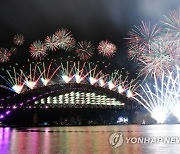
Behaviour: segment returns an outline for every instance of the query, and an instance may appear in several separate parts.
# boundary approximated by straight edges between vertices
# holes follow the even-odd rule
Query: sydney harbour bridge
[[[33,65],[35,66],[30,65],[29,72],[25,74],[21,69],[19,72],[12,68],[13,71],[6,71],[10,78],[1,77],[6,81],[12,86],[1,85],[1,87],[9,90],[15,92],[14,94],[0,99],[0,105],[1,111],[0,118],[2,121],[12,113],[21,110],[44,110],[68,108],[83,108],[108,109],[127,109],[132,107],[132,102],[130,98],[133,92],[134,84],[127,82],[127,77],[125,78],[117,71],[111,74],[105,74],[98,70],[96,66],[88,65],[89,68],[87,70],[87,64],[80,65],[76,63],[71,64],[67,63],[64,67],[61,63],[61,65],[57,65],[55,69],[51,64],[46,67],[44,63],[38,64]]]

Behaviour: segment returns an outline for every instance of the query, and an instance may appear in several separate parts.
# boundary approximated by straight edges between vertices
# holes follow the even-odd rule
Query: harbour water
[[[132,154],[170,154],[168,153],[179,154],[180,152],[180,141],[177,141],[177,143],[167,141],[166,143],[162,140],[151,142],[147,142],[141,143],[134,139],[139,137],[143,138],[144,137],[148,138],[148,137],[156,139],[159,137],[162,139],[167,138],[180,138],[180,125],[121,125],[117,126],[100,126],[66,127],[43,127],[21,128],[13,128],[5,127],[0,128],[0,154],[64,154],[68,153],[73,154],[92,154],[90,153],[99,154],[109,154],[113,153]],[[120,132],[123,136],[123,141],[122,145],[115,147],[111,144],[109,137],[113,134],[119,133]],[[128,137],[134,140],[127,142]]]

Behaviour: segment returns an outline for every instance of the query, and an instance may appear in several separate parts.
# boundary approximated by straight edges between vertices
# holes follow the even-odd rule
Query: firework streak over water
[[[156,76],[161,76],[164,72],[167,73],[173,70],[175,65],[180,65],[180,34],[180,9],[178,10],[170,11],[169,15],[168,16],[164,16],[164,20],[162,20],[160,25],[157,25],[151,26],[150,23],[146,24],[147,23],[142,22],[142,25],[138,26],[136,26],[127,34],[129,35],[128,42],[128,54],[130,58],[135,60],[136,61],[137,61],[140,66],[140,71],[139,75],[145,75],[145,79],[148,75],[153,76],[154,73],[156,73]]]
[[[89,84],[91,85],[103,87],[121,94],[125,94],[128,97],[132,97],[135,90],[136,90],[137,86],[137,81],[135,80],[128,81],[128,73],[127,71],[125,77],[124,74],[120,71],[115,71],[114,73],[110,74],[106,74],[102,72],[103,71],[98,69],[97,65],[90,63],[71,62],[67,61],[67,63],[58,65],[54,63],[50,62],[49,65],[43,62],[34,63],[30,64],[29,68],[16,70],[14,66],[12,70],[6,70],[4,74],[2,75],[1,73],[1,77],[6,83],[6,85],[0,85],[0,87],[5,88],[19,94],[28,90],[29,89],[34,89],[39,87],[37,86],[46,86],[50,84],[63,83],[69,83],[74,82],[78,84]]]
[[[174,114],[180,122],[180,116],[179,112],[180,106],[180,87],[179,89],[180,81],[180,75],[179,71],[180,61],[180,15],[180,8],[177,10],[170,11],[168,16],[164,16],[164,18],[159,25],[150,26],[150,22],[147,24],[143,22],[140,26],[136,26],[127,34],[129,35],[128,42],[128,54],[130,58],[135,60],[140,66],[139,76],[144,76],[144,81],[149,81],[153,80],[153,84],[150,82],[143,82],[140,86],[139,92],[135,92],[135,96],[132,97],[148,110],[152,117],[159,123],[164,123],[170,114]]]
[[[169,72],[167,76],[166,76],[164,72],[161,77],[162,78],[157,78],[156,74],[154,73],[154,85],[146,83],[144,85],[140,85],[141,92],[135,92],[135,96],[133,98],[147,109],[150,113],[152,117],[153,118],[159,123],[164,123],[168,117],[171,113],[171,112],[179,119],[180,119],[179,114],[176,114],[179,112],[180,100],[180,86],[179,88],[180,82],[180,68],[177,66],[175,71],[173,72]]]

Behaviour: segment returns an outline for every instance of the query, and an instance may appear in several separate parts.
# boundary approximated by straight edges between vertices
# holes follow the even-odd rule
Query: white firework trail
[[[51,63],[46,67],[45,63],[43,61],[42,66],[43,67],[40,67],[38,66],[39,71],[41,75],[41,80],[44,86],[47,86],[48,84],[59,69],[60,69],[61,65],[60,65],[55,69],[52,67],[52,63]]]
[[[13,66],[13,71],[6,70],[7,75],[8,73],[8,78],[4,78],[6,77],[0,75],[2,79],[6,81],[7,86],[1,85],[0,86],[1,87],[12,91],[18,94],[19,94],[21,93],[24,86],[23,77],[23,75],[22,70],[20,73],[16,72],[15,66],[14,68]]]
[[[141,93],[135,92],[135,96],[131,97],[134,99],[147,109],[151,115],[151,117],[155,119],[157,122],[158,123],[164,123],[175,107],[179,103],[178,98],[179,100],[179,83],[177,83],[179,79],[179,69],[177,66],[177,73],[169,72],[170,73],[166,76],[164,72],[161,77],[158,78],[154,72],[154,81],[153,85],[146,83],[144,84],[146,85],[140,85],[140,87],[143,93],[143,96]]]
[[[66,83],[68,83],[73,79],[74,75],[73,72],[74,74],[74,69],[76,65],[76,63],[73,63],[73,65],[70,64],[69,61],[67,61],[66,66],[62,63],[61,64],[61,70],[60,77],[58,74],[57,76],[62,79],[64,79],[62,80]]]

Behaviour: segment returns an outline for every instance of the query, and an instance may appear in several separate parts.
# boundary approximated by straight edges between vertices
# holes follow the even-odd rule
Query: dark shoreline
[[[38,125],[32,126],[21,126],[15,125],[17,126],[13,125],[15,126],[8,125],[0,126],[0,128],[7,128],[7,127],[11,128],[15,128],[21,130],[23,130],[31,128],[36,128],[51,127],[94,127],[103,126],[107,127],[110,126],[108,127],[116,126],[120,126],[133,125],[142,126],[157,125],[176,125],[180,124],[180,123],[170,123],[156,124],[158,123],[154,124],[136,124],[130,123],[132,124],[120,124],[114,125],[116,124],[108,125],[41,125],[43,126]]]

